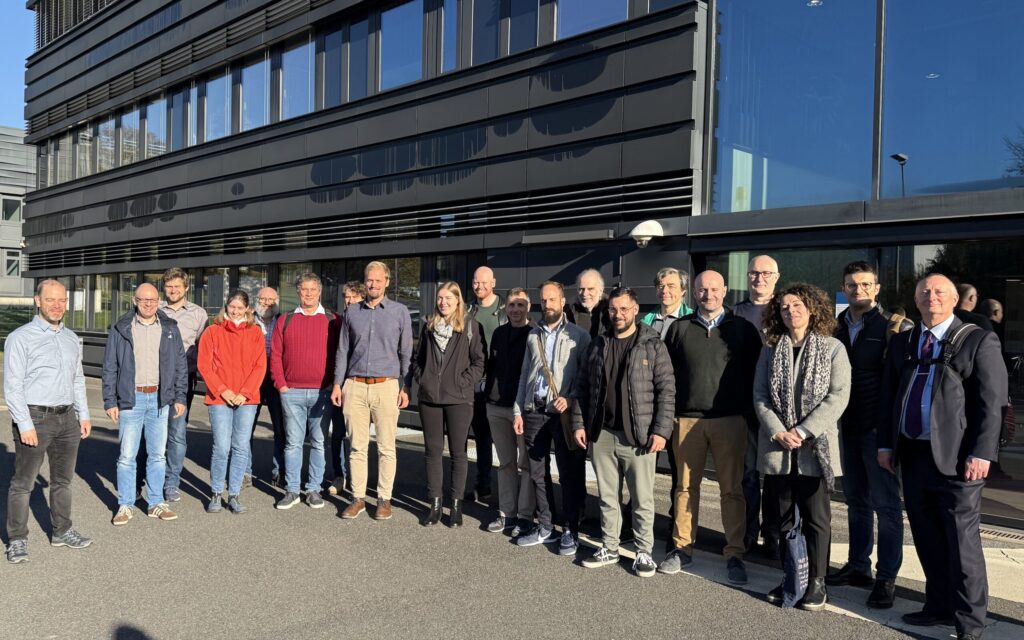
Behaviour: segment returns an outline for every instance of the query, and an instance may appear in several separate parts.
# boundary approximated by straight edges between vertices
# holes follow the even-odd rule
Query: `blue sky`
[[[0,102],[0,125],[24,128],[24,85],[25,59],[34,50],[34,13],[25,9],[25,0],[4,0],[0,5],[0,25],[3,25],[3,34],[0,38],[0,85],[3,98]]]

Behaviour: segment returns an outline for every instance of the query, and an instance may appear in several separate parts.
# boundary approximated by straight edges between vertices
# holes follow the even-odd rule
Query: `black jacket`
[[[847,432],[868,432],[876,429],[878,416],[879,398],[889,340],[895,335],[891,329],[892,315],[876,306],[862,316],[864,325],[858,334],[856,341],[851,345],[849,329],[846,320],[849,310],[843,311],[838,318],[838,326],[834,336],[845,346],[851,365],[851,382],[850,401],[841,421],[841,428]],[[904,318],[897,329],[897,333],[911,330],[914,323]]]
[[[411,364],[412,377],[419,383],[418,400],[432,404],[461,404],[474,402],[474,388],[483,376],[485,364],[482,330],[478,322],[467,317],[464,332],[454,332],[443,355],[438,347],[431,333],[426,327],[422,330],[417,350]]]
[[[650,434],[657,434],[668,440],[671,436],[675,422],[675,381],[668,352],[657,332],[645,325],[638,323],[636,339],[627,356],[626,380],[632,432],[627,428],[626,437],[632,446],[646,447]],[[607,389],[604,364],[608,341],[614,338],[607,332],[594,337],[588,348],[586,366],[581,369],[577,378],[577,399],[574,403],[573,420],[575,429],[586,428],[588,441],[594,442],[601,433],[605,412],[605,400]]]
[[[607,311],[608,303],[607,299],[602,298],[592,310],[588,310],[578,301],[571,304],[567,304],[564,309],[568,321],[582,328],[590,334],[592,338],[612,330]]]
[[[495,331],[488,349],[486,372],[486,381],[484,391],[487,401],[499,406],[512,407],[516,399],[523,361],[525,357],[530,332],[532,325],[528,324],[522,327],[513,327],[509,322],[499,326]]]
[[[753,383],[762,346],[761,335],[754,325],[727,309],[720,324],[708,331],[698,318],[697,313],[690,314],[673,323],[664,339],[673,365],[676,384],[676,415],[683,417],[710,418],[740,416],[748,418],[751,428],[756,428],[757,421],[753,419]]]
[[[936,363],[932,392],[930,422],[932,454],[938,470],[946,476],[962,476],[967,456],[972,456],[991,461],[997,460],[1003,408],[1007,403],[1008,391],[1007,371],[1000,354],[1000,344],[994,333],[983,330],[973,330],[967,337],[948,367]],[[880,400],[880,416],[877,441],[879,448],[893,449],[898,461],[900,424],[905,402],[911,388],[917,364],[916,356],[921,329],[919,324],[912,330],[893,337],[890,342],[885,368]],[[945,337],[949,339],[964,322],[954,319]],[[943,343],[943,351],[949,346]]]

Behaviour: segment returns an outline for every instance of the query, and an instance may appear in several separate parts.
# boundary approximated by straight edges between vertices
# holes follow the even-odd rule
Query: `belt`
[[[387,382],[393,379],[388,377],[369,377],[353,376],[349,378],[355,381],[361,383],[369,385],[378,384]]]
[[[28,405],[29,409],[44,413],[50,413],[58,415],[64,414],[72,409],[73,405],[46,406],[40,405]]]
[[[158,391],[158,385],[154,385],[150,386],[136,386],[135,388],[136,392],[145,393],[154,393]]]

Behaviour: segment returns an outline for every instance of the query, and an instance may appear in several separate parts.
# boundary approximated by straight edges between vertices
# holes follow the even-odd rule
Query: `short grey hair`
[[[302,285],[307,282],[315,282],[322,291],[322,282],[320,277],[313,272],[307,271],[299,275],[296,281],[296,288],[297,290],[301,289]]]
[[[579,288],[580,284],[582,280],[585,276],[594,276],[598,279],[602,292],[605,288],[603,277],[599,271],[595,269],[591,268],[590,269],[586,269],[578,274],[576,281],[577,288]]]
[[[665,267],[658,271],[654,279],[654,285],[657,286],[661,284],[662,279],[671,275],[675,275],[679,277],[682,289],[688,289],[689,275],[686,270],[677,269],[673,267]]]

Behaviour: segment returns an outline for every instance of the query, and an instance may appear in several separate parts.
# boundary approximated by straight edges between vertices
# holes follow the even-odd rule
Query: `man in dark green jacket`
[[[633,531],[637,549],[633,570],[641,577],[652,577],[657,569],[653,560],[654,488],[657,453],[664,449],[673,429],[675,385],[670,358],[664,345],[655,330],[636,322],[639,307],[635,293],[629,288],[614,289],[607,302],[612,331],[600,334],[591,341],[587,355],[587,365],[580,370],[577,380],[577,401],[574,408],[574,435],[581,449],[591,444],[591,457],[597,477],[601,507],[602,547],[582,564],[589,569],[617,563],[622,515],[619,498],[623,477],[628,485],[632,506]]]

